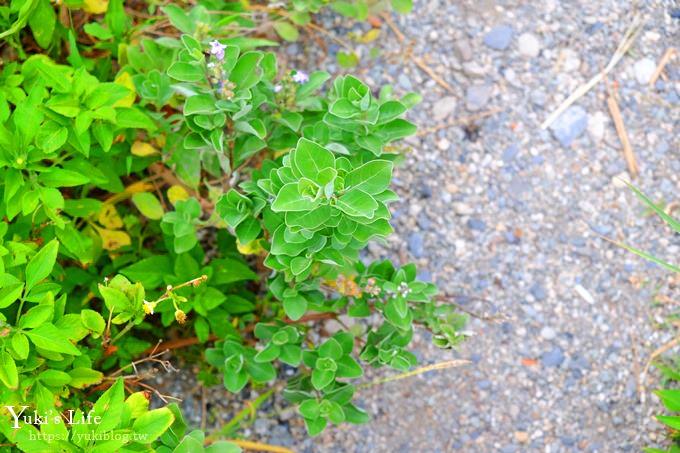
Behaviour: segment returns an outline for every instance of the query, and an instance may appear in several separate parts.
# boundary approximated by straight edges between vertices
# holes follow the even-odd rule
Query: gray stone
[[[518,37],[518,47],[520,54],[530,58],[534,58],[540,53],[541,47],[540,42],[536,36],[531,33],[524,33]]]
[[[556,336],[556,334],[555,330],[548,326],[546,326],[542,328],[540,333],[543,338],[547,340],[553,340]]]
[[[513,161],[516,157],[518,154],[520,150],[518,146],[514,144],[505,149],[502,154],[502,159],[505,163],[509,163]]]
[[[544,287],[537,283],[530,288],[530,292],[534,298],[538,301],[543,301],[548,298],[547,297],[547,293]]]
[[[454,50],[456,55],[459,60],[464,62],[472,59],[473,55],[473,51],[471,45],[469,41],[465,39],[459,39],[454,44]]]
[[[570,107],[558,117],[550,127],[553,135],[560,143],[562,146],[567,147],[571,145],[573,141],[582,135],[586,129],[588,124],[588,116],[586,111],[581,107],[576,105]]]
[[[498,50],[505,50],[509,46],[512,39],[513,34],[513,30],[510,26],[506,25],[499,25],[490,30],[485,36],[483,40],[484,44],[493,49]]]
[[[543,353],[540,359],[543,366],[548,367],[558,367],[564,362],[565,358],[564,354],[561,348],[555,347],[549,351]]]
[[[432,112],[433,114],[433,118],[438,121],[444,120],[446,118],[455,110],[456,106],[456,99],[451,96],[441,98],[434,103]]]
[[[491,97],[493,90],[493,86],[485,84],[483,85],[473,85],[469,87],[466,92],[466,106],[468,110],[473,111],[479,110],[487,104]]]
[[[482,232],[486,230],[486,226],[485,222],[479,219],[473,218],[472,218],[467,221],[467,226],[471,229],[473,230]]]
[[[407,241],[409,250],[412,255],[416,258],[420,258],[424,256],[425,251],[424,250],[424,243],[423,238],[421,234],[417,232],[412,232],[409,236]]]

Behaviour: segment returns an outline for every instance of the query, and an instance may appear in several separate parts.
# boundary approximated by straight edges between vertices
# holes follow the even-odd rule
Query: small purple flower
[[[309,77],[305,72],[299,71],[295,71],[295,72],[292,76],[293,81],[300,84],[303,84],[309,81]]]
[[[216,40],[214,40],[209,43],[210,45],[210,54],[212,54],[217,60],[222,61],[224,58],[225,54],[224,53],[225,48],[226,50],[226,45],[221,44],[221,43]]]
[[[273,89],[274,93],[279,93],[282,89],[283,88],[282,85],[278,84],[276,85],[275,85]]]

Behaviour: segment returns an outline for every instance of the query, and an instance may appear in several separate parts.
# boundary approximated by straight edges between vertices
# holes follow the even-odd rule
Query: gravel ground
[[[542,121],[572,92],[608,63],[636,10],[631,1],[564,1],[418,1],[414,13],[396,20],[409,43],[401,44],[387,31],[378,42],[383,56],[375,60],[365,57],[357,72],[375,87],[391,82],[398,93],[415,90],[425,98],[410,116],[423,130],[497,107],[500,111],[468,127],[452,126],[408,141],[413,148],[395,183],[403,201],[394,208],[395,235],[386,246],[371,246],[370,254],[399,261],[416,260],[424,277],[435,281],[469,310],[504,317],[500,323],[473,319],[469,327],[476,334],[457,352],[436,350],[422,331],[414,348],[424,364],[461,357],[471,359],[471,365],[383,385],[360,394],[360,400],[374,417],[370,425],[332,428],[316,439],[296,441],[292,446],[298,451],[415,452],[455,451],[476,452],[592,452],[637,451],[661,438],[662,431],[651,415],[658,407],[657,399],[648,392],[642,404],[637,389],[639,371],[652,350],[672,337],[673,331],[658,328],[671,308],[653,304],[659,294],[679,300],[680,281],[602,239],[601,235],[623,240],[677,261],[680,243],[656,218],[645,215],[643,207],[616,178],[628,176],[618,137],[609,115],[604,84],[598,84],[547,131],[539,129]],[[651,87],[646,83],[666,49],[678,43],[680,22],[669,2],[648,2],[638,6],[646,24],[631,50],[609,75],[609,83],[618,87],[619,105],[641,171],[636,183],[656,201],[677,202],[680,194],[680,67],[678,59],[665,70],[668,78]],[[454,88],[448,93],[404,56],[409,48]]]
[[[468,311],[501,318],[500,322],[472,318],[469,328],[475,335],[457,351],[441,351],[430,345],[427,332],[419,332],[413,347],[424,365],[454,358],[470,358],[470,365],[374,387],[359,394],[359,401],[374,417],[369,425],[333,427],[315,439],[305,438],[300,419],[269,405],[273,418],[259,420],[244,433],[251,438],[289,446],[296,451],[417,452],[604,452],[637,451],[662,439],[662,430],[651,416],[660,406],[650,391],[658,376],[648,377],[644,403],[637,389],[640,370],[652,350],[672,338],[674,332],[662,326],[672,307],[654,300],[680,299],[680,281],[602,239],[601,235],[625,241],[674,261],[680,254],[680,240],[656,218],[649,215],[617,177],[629,178],[618,137],[607,110],[605,84],[595,86],[546,132],[539,125],[566,97],[606,65],[638,9],[646,22],[634,46],[609,75],[609,83],[617,88],[619,104],[641,172],[636,182],[655,201],[678,202],[680,191],[679,127],[680,59],[666,67],[666,77],[651,87],[646,83],[666,49],[679,43],[680,12],[668,2],[584,1],[416,1],[415,13],[395,19],[408,41],[402,44],[386,28],[376,44],[382,55],[371,60],[368,46],[356,73],[376,87],[390,82],[398,93],[418,90],[425,98],[410,116],[425,132],[408,142],[412,148],[394,183],[403,200],[394,206],[395,234],[387,244],[370,246],[371,256],[418,262],[422,277],[434,281]],[[324,58],[333,73],[336,45],[329,41],[327,56],[319,46],[290,45],[284,52],[317,68]],[[447,92],[405,56],[410,53],[421,58],[454,89]],[[449,126],[427,133],[430,128],[493,109],[498,111],[470,124]],[[338,19],[328,16],[326,26],[337,31]]]

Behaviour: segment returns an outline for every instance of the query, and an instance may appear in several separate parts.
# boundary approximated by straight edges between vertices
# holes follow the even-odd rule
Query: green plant
[[[398,198],[388,187],[402,150],[396,141],[415,132],[415,126],[401,117],[420,99],[413,93],[397,99],[386,86],[376,95],[354,76],[339,76],[330,85],[328,73],[277,68],[276,54],[259,50],[277,43],[242,31],[256,29],[253,11],[243,2],[200,2],[191,9],[140,3],[147,13],[128,15],[121,0],[66,2],[51,13],[83,20],[84,35],[73,28],[73,19],[57,23],[43,54],[33,44],[51,25],[32,16],[45,2],[13,1],[3,19],[13,24],[3,36],[16,52],[0,75],[0,328],[0,442],[27,451],[140,451],[201,451],[205,440],[203,432],[188,432],[176,405],[150,410],[141,389],[154,390],[134,364],[159,362],[154,343],[191,337],[191,358],[201,357],[199,378],[208,386],[220,379],[229,391],[238,392],[247,385],[262,386],[278,377],[280,364],[298,369],[283,393],[298,406],[311,434],[318,434],[328,423],[363,422],[369,417],[351,401],[364,365],[409,369],[417,362],[408,348],[416,323],[430,330],[438,347],[453,347],[464,338],[459,332],[465,319],[446,304],[435,301],[436,286],[417,280],[413,264],[397,267],[388,261],[363,264],[359,255],[370,240],[382,240],[391,234],[389,204]],[[50,424],[12,418],[12,410],[23,408],[52,416]],[[344,327],[330,338],[319,337],[316,321],[334,320]],[[233,444],[216,442],[205,451],[237,451]],[[90,417],[84,426],[64,422],[68,414]],[[164,37],[152,38],[156,28],[165,27]],[[357,319],[347,327],[345,316]]]
[[[669,428],[669,438],[673,444],[667,449],[645,448],[646,453],[680,453],[680,438],[677,433],[680,429],[680,415],[656,415],[657,420]],[[680,221],[674,218],[660,206],[651,201],[641,190],[631,184],[627,184],[636,196],[649,210],[655,214],[669,226],[674,235],[680,234]],[[680,412],[680,390],[670,387],[655,391],[665,408],[671,412]],[[672,272],[680,274],[680,267],[657,257],[652,254],[622,243],[616,242],[616,244],[635,254]],[[670,364],[658,363],[657,367],[665,378],[666,384],[673,383],[680,381],[680,370],[676,364]]]

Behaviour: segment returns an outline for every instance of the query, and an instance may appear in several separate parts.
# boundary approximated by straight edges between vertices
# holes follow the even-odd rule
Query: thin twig
[[[454,93],[453,88],[442,78],[435,72],[428,65],[421,57],[413,56],[411,52],[407,52],[406,57],[408,58],[434,81],[448,91]],[[383,13],[382,16],[390,29],[395,35],[399,43],[403,44],[406,40],[405,35],[401,32],[388,13]]]
[[[453,294],[445,294],[443,295],[439,295],[437,299],[448,304],[453,305],[460,310],[468,314],[473,317],[484,321],[495,322],[502,322],[508,319],[505,315],[490,315],[482,314],[468,309],[453,300],[457,295]],[[474,296],[463,296],[471,299],[489,303],[491,302],[486,299]]]
[[[589,91],[609,73],[618,63],[625,54],[630,48],[638,35],[642,27],[642,22],[640,14],[636,15],[606,67],[587,82],[572,93],[541,125],[541,129],[546,129],[570,106]]]
[[[616,100],[615,95],[610,88],[608,83],[606,84],[608,93],[607,104],[614,123],[615,127],[623,148],[623,152],[628,168],[630,174],[633,179],[639,174],[639,168],[629,140],[620,109]]]
[[[639,382],[640,382],[639,386],[641,393],[640,397],[643,404],[645,401],[645,396],[646,392],[644,383],[649,369],[653,361],[658,357],[664,353],[680,344],[680,336],[675,337],[675,338],[661,346],[654,351],[653,351],[645,365],[641,374]]]
[[[360,384],[358,387],[359,389],[372,387],[378,385],[419,375],[430,371],[447,369],[470,364],[473,362],[466,360],[449,360],[421,367],[411,371],[384,378],[377,379],[367,383]]]
[[[658,79],[661,75],[665,67],[670,61],[673,57],[677,55],[677,50],[672,47],[668,48],[660,60],[656,69],[649,82],[649,85],[653,87]]]
[[[241,447],[246,450],[259,451],[269,452],[274,453],[294,453],[294,451],[289,449],[285,447],[277,446],[259,442],[236,439],[230,439],[227,441],[237,445]]]

